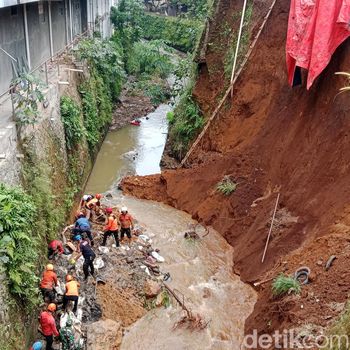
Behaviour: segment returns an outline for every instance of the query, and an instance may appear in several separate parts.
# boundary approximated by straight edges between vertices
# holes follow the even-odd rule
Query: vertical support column
[[[68,0],[66,0],[64,1],[65,13],[65,17],[66,33],[66,45],[70,44],[69,43],[69,35],[68,22],[69,24],[68,19]]]
[[[49,27],[49,31],[50,47],[50,51],[51,59],[54,55],[53,43],[52,26],[51,7],[51,1],[49,0],[48,3],[48,11]]]
[[[73,26],[72,11],[72,0],[69,0],[69,10],[70,26],[70,37],[72,43],[73,40]]]
[[[27,15],[27,11],[26,4],[23,5],[24,23],[24,30],[25,38],[26,52],[28,64],[29,69],[31,69],[31,61],[30,52],[29,41],[28,26]]]

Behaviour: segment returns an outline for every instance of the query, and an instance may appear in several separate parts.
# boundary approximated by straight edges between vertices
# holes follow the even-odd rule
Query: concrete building
[[[0,0],[0,96],[8,90],[10,82],[13,77],[11,61],[19,60],[27,62],[30,69],[34,69],[63,49],[80,34],[89,31],[99,30],[104,38],[111,35],[112,28],[109,17],[110,7],[116,4],[117,0],[53,0],[45,1],[23,0]]]

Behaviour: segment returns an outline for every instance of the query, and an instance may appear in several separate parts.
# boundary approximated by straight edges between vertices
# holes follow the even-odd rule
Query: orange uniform
[[[44,271],[42,279],[40,284],[40,288],[45,289],[52,289],[55,288],[53,287],[58,285],[57,276],[55,272],[53,271]]]
[[[108,219],[108,222],[106,226],[104,227],[104,231],[118,231],[119,229],[119,224],[117,219],[112,215],[110,215]]]
[[[79,291],[78,291],[80,286],[79,282],[73,280],[66,283],[66,296],[77,296],[79,295]]]

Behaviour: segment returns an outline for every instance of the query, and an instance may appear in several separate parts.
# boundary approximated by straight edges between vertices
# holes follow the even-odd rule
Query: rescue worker
[[[55,294],[54,287],[58,285],[58,281],[56,273],[54,271],[54,266],[51,264],[47,264],[46,269],[43,274],[43,276],[40,283],[40,288],[43,295],[44,300],[48,299],[49,303],[52,303],[55,299]]]
[[[91,218],[93,213],[94,213],[98,214],[100,209],[100,200],[102,197],[102,195],[100,194],[96,194],[93,198],[86,202],[85,207],[85,208],[87,212],[87,218],[89,219]]]
[[[128,211],[127,207],[122,207],[121,209],[121,213],[119,217],[119,221],[121,225],[121,231],[120,229],[121,235],[120,239],[123,240],[125,234],[126,234],[130,241],[131,237],[131,229],[135,228],[134,227],[133,220],[132,216],[128,213]]]
[[[29,350],[42,350],[43,348],[43,343],[40,341],[36,341],[31,347]]]
[[[77,350],[81,347],[77,344],[75,342],[74,332],[72,328],[73,324],[72,320],[69,318],[66,323],[65,327],[61,328],[59,334],[60,332],[60,338],[62,346],[62,350]]]
[[[45,337],[46,341],[46,350],[53,350],[52,346],[54,339],[54,335],[56,338],[59,334],[57,330],[55,320],[53,316],[53,314],[56,310],[57,309],[56,304],[52,303],[50,303],[47,308],[47,311],[45,311],[41,312],[40,317],[40,323],[42,332]]]
[[[106,213],[108,216],[108,220],[103,230],[104,232],[102,247],[106,245],[107,238],[112,235],[114,236],[116,244],[116,247],[119,247],[119,236],[118,238],[119,232],[119,223],[117,218],[113,213],[113,212],[112,208],[106,208]]]
[[[73,301],[74,302],[73,313],[76,313],[78,305],[79,293],[79,289],[80,285],[79,282],[78,282],[74,280],[72,275],[67,275],[66,278],[66,290],[63,299],[63,309],[66,310],[68,302]]]
[[[81,211],[74,225],[73,231],[72,231],[74,236],[72,240],[76,240],[76,236],[79,235],[83,235],[85,232],[91,242],[92,247],[94,244],[92,235],[91,230],[91,226],[89,221]]]
[[[56,256],[64,253],[63,245],[61,241],[59,240],[54,240],[50,242],[48,246],[48,259],[51,260]]]
[[[80,208],[84,208],[89,201],[94,198],[94,196],[90,194],[87,194],[83,196],[80,204]]]
[[[85,282],[88,278],[89,274],[89,269],[92,276],[94,276],[94,269],[93,262],[96,256],[93,250],[88,241],[84,236],[80,241],[80,243],[78,246],[78,251],[81,253],[77,256],[76,261],[82,256],[84,257],[83,270],[85,278]]]

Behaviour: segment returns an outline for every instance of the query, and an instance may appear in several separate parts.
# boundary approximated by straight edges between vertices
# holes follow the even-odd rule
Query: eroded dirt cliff
[[[338,89],[344,85],[344,80],[334,75],[335,71],[350,71],[350,42],[346,41],[335,53],[331,62],[308,92],[305,85],[295,88],[288,87],[285,60],[285,44],[290,1],[278,0],[247,64],[235,85],[233,97],[227,101],[200,144],[191,156],[188,169],[166,170],[160,175],[124,179],[123,190],[136,196],[165,202],[190,213],[198,220],[212,226],[223,235],[234,248],[235,272],[239,273],[244,281],[252,282],[276,276],[281,270],[292,274],[299,266],[308,265],[314,273],[313,282],[304,288],[301,297],[281,300],[271,299],[271,281],[259,287],[259,299],[246,325],[246,333],[255,328],[260,332],[269,332],[274,329],[295,326],[307,322],[325,326],[341,311],[348,294],[347,278],[349,274],[347,263],[350,252],[350,219],[349,210],[350,176],[349,118],[350,98],[346,93],[335,98]],[[209,50],[206,63],[202,63],[195,93],[196,98],[208,116],[217,103],[217,97],[222,88],[219,82],[223,69],[221,60],[215,60]],[[277,213],[277,218],[265,261],[260,263],[272,214],[278,191],[281,195]],[[238,183],[237,190],[227,198],[216,191],[216,186],[227,174]],[[225,15],[233,16],[237,6],[241,6],[241,2],[234,1],[235,7],[228,1],[223,1],[226,6]],[[332,254],[338,257],[329,271],[325,271],[324,264]],[[266,6],[261,2],[257,2],[260,19],[266,12]],[[223,15],[218,11],[213,21],[218,24]],[[217,30],[212,32],[211,40],[220,38]]]

